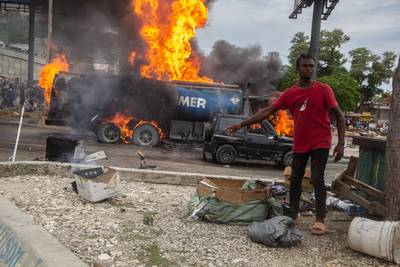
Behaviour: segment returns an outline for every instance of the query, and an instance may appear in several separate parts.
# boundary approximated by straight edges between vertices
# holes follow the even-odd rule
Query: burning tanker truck
[[[55,76],[50,96],[48,116],[45,124],[54,125],[67,125],[77,129],[90,129],[94,131],[97,137],[98,141],[106,143],[125,142],[138,144],[144,146],[153,146],[161,142],[168,142],[201,143],[204,139],[213,119],[216,114],[241,114],[243,107],[243,93],[239,86],[198,82],[176,81],[163,81],[144,78],[133,75],[118,76],[112,75],[75,75],[65,72],[61,72]]]

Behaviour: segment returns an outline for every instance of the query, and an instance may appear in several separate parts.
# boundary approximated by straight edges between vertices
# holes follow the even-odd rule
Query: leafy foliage
[[[370,101],[375,96],[384,92],[380,87],[385,83],[389,83],[392,76],[396,58],[396,55],[392,52],[384,52],[382,56],[376,55],[366,48],[364,47],[355,49],[349,52],[351,59],[351,63],[350,74],[356,79],[362,95],[362,102]]]
[[[358,85],[356,80],[348,73],[344,72],[334,73],[331,75],[324,76],[318,79],[318,80],[331,86],[334,92],[340,107],[343,111],[352,111],[357,105],[361,96],[361,94],[358,89]]]

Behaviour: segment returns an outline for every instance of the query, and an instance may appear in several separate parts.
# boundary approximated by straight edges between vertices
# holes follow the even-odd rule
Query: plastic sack
[[[290,247],[295,246],[300,243],[303,235],[302,231],[295,227],[294,221],[290,217],[284,216],[278,216],[262,222],[255,222],[251,223],[248,227],[248,231],[250,239],[254,242],[261,243],[265,244],[266,246],[277,247],[275,246]]]

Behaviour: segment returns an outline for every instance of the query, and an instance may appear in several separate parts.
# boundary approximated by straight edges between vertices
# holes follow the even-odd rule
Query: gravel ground
[[[124,194],[100,203],[92,204],[81,199],[73,191],[64,189],[73,179],[59,176],[19,176],[0,178],[0,194],[11,200],[20,208],[32,217],[63,244],[90,265],[100,255],[105,253],[112,257],[114,266],[391,266],[387,262],[352,251],[347,245],[347,233],[349,222],[327,220],[332,232],[321,237],[311,235],[305,230],[312,221],[312,217],[304,217],[301,226],[305,231],[302,244],[293,248],[271,248],[251,242],[247,235],[247,227],[241,226],[223,225],[194,221],[186,216],[186,203],[195,187],[137,183],[124,183]],[[144,225],[144,218],[153,218],[153,225]],[[335,215],[330,212],[329,217]]]

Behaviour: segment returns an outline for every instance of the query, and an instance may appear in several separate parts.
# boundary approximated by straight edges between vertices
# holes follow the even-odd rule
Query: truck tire
[[[114,143],[119,141],[120,139],[120,129],[112,123],[104,123],[97,126],[96,131],[97,140],[100,142],[105,143]]]
[[[153,146],[157,145],[160,139],[159,133],[158,132],[156,128],[150,124],[143,124],[135,129],[133,138],[134,144],[137,144],[143,146]]]
[[[282,163],[283,167],[291,166],[292,165],[293,157],[293,151],[288,151],[283,155],[282,159]]]
[[[216,156],[217,162],[224,165],[228,165],[232,163],[236,160],[237,156],[237,152],[235,148],[231,145],[226,144],[221,146],[217,149]]]

